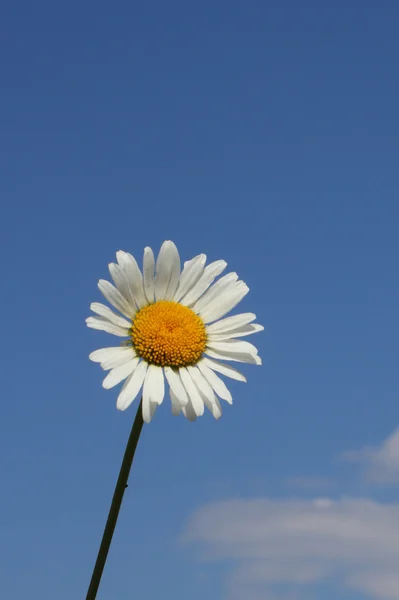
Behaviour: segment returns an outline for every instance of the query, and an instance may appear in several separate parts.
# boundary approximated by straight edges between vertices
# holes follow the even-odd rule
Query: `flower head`
[[[235,272],[214,280],[226,269],[227,263],[221,260],[206,265],[206,256],[201,254],[186,262],[181,272],[179,252],[172,241],[164,241],[156,262],[151,247],[144,248],[143,273],[133,256],[123,251],[116,252],[117,263],[110,263],[109,268],[114,285],[105,280],[99,280],[98,288],[117,312],[100,303],[91,303],[91,310],[97,315],[86,320],[88,327],[104,331],[125,339],[120,346],[99,349],[90,354],[90,359],[101,364],[102,369],[109,371],[102,384],[108,389],[125,380],[117,400],[117,409],[124,410],[132,403],[142,388],[144,421],[149,422],[165,394],[165,378],[168,385],[173,415],[182,413],[191,421],[202,415],[206,405],[217,420],[222,414],[219,398],[231,403],[231,394],[218,373],[239,381],[246,381],[245,377],[233,367],[220,361],[233,361],[261,364],[256,347],[240,338],[262,330],[262,325],[252,324],[256,317],[253,313],[244,313],[224,318],[250,290]]]

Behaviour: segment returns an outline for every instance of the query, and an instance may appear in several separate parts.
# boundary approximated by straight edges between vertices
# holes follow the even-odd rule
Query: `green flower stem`
[[[131,467],[140,436],[143,427],[142,406],[142,400],[138,409],[127,444],[115,489],[103,535],[86,598],[86,600],[95,600],[99,586],[114,532],[127,483]]]

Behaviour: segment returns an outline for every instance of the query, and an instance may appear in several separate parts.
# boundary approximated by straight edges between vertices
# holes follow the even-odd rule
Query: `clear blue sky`
[[[337,459],[344,452],[382,444],[399,424],[399,293],[398,270],[399,49],[398,2],[289,0],[282,2],[240,1],[66,2],[20,0],[2,5],[0,23],[0,167],[2,272],[1,359],[3,376],[1,409],[0,594],[8,600],[84,598],[134,409],[121,414],[115,409],[116,391],[102,390],[100,370],[86,356],[109,338],[84,326],[90,302],[101,300],[96,284],[119,248],[140,256],[145,245],[158,249],[164,239],[173,239],[185,260],[203,251],[212,259],[224,258],[252,289],[239,308],[255,312],[266,330],[255,339],[265,363],[263,367],[244,366],[249,384],[233,384],[234,402],[218,423],[208,415],[194,424],[172,416],[166,402],[143,434],[98,600],[114,599],[235,600],[304,598],[362,600],[374,585],[356,584],[356,573],[323,579],[304,587],[289,574],[280,583],[239,579],[243,565],[225,554],[204,563],[201,548],[187,538],[188,525],[205,506],[220,500],[268,498],[281,505],[320,496],[372,498],[383,511],[386,502],[399,502],[398,487],[373,484],[363,468]]]

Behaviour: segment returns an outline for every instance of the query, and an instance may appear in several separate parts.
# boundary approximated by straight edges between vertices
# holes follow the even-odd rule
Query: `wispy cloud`
[[[311,590],[313,586],[333,577],[338,586],[363,592],[379,600],[399,600],[399,504],[385,504],[366,499],[344,499],[336,501],[328,499],[302,500],[257,499],[253,500],[233,500],[209,504],[192,515],[185,533],[186,540],[200,545],[203,550],[203,560],[230,561],[232,566],[228,587],[230,591],[229,600],[236,600],[234,589],[239,589],[242,597],[255,598],[254,590],[260,590],[264,598],[273,598],[282,584],[294,584],[295,589]]]
[[[368,481],[383,484],[399,484],[399,427],[379,446],[373,447],[365,447],[359,450],[348,451],[342,454],[342,458],[348,461],[362,464],[364,469],[364,474]]]

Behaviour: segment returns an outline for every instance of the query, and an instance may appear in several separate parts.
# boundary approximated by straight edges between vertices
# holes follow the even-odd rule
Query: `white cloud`
[[[343,588],[364,592],[366,596],[380,600],[399,600],[399,504],[385,504],[366,499],[344,499],[336,501],[328,499],[298,500],[257,499],[253,500],[232,500],[210,504],[197,511],[188,522],[184,537],[187,541],[201,544],[204,560],[219,561],[231,561],[232,566],[227,590],[239,589],[242,598],[256,598],[254,590],[265,598],[273,598],[283,584],[289,590],[303,590],[308,598],[313,585],[332,581]],[[228,596],[229,600],[238,600],[233,591]]]
[[[305,596],[299,596],[296,592],[290,593],[289,592],[283,593],[270,593],[269,591],[265,591],[264,587],[254,586],[253,587],[243,586],[234,582],[229,587],[227,594],[228,600],[305,600]],[[306,596],[306,600],[310,600],[309,596]]]
[[[342,456],[343,459],[352,462],[361,463],[364,465],[366,478],[370,481],[383,484],[386,483],[395,484],[399,483],[399,427],[378,447],[368,447],[358,450],[345,452]]]
[[[355,589],[362,591],[364,591],[370,595],[380,599],[381,600],[389,600],[398,598],[399,584],[399,574],[395,574],[392,570],[385,572],[383,571],[375,573],[363,573],[360,575],[355,575],[349,579],[348,583]]]

